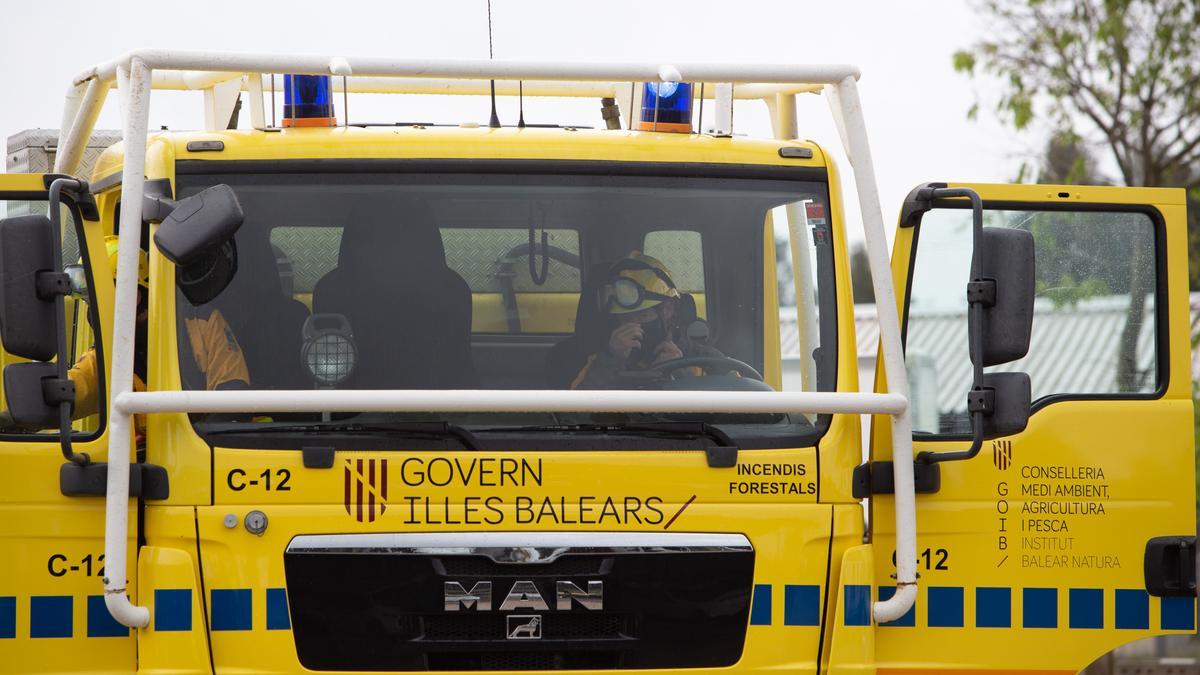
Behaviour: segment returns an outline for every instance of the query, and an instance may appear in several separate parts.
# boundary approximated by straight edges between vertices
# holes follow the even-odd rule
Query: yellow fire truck
[[[1175,189],[923,183],[904,200],[890,262],[854,66],[443,61],[140,50],[83,71],[70,83],[52,171],[0,176],[0,329],[4,350],[0,451],[0,669],[8,672],[273,673],[540,670],[849,673],[1073,673],[1123,642],[1196,630],[1194,476],[1184,193]],[[841,171],[852,172],[878,309],[879,367],[873,383],[859,383]],[[350,94],[391,94],[400,120],[409,94],[491,95],[493,118],[484,124],[356,123],[346,115]],[[495,99],[593,98],[600,128],[500,123]],[[148,132],[148,105],[155,90],[202,91],[205,130]],[[843,168],[797,130],[797,96],[825,96],[850,160]],[[122,139],[79,176],[97,116],[112,91],[124,115]],[[1121,307],[1119,325],[1088,325],[1064,345],[1042,328],[1098,301]],[[735,102],[765,102],[774,138],[735,135]]]

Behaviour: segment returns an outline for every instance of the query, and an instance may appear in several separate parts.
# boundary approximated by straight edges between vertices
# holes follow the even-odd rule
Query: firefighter
[[[205,381],[205,388],[211,390],[232,390],[249,388],[249,375],[243,353],[235,336],[219,310],[211,309],[185,318],[184,324],[195,363]],[[81,419],[97,413],[100,405],[99,384],[99,364],[94,346],[81,355],[68,372],[68,376],[75,385],[76,394],[72,415],[73,419]],[[147,332],[149,268],[147,254],[144,250],[139,252],[133,390],[145,391],[147,359]],[[115,278],[119,237],[110,236],[105,239],[106,253]],[[7,409],[0,412],[0,428],[18,428]],[[134,422],[140,438],[144,429],[144,423],[140,414]]]
[[[619,372],[631,370],[646,370],[672,360],[688,357],[722,357],[721,353],[712,347],[689,341],[680,326],[679,308],[681,296],[672,279],[669,269],[659,260],[635,250],[612,266],[600,295],[601,312],[607,316],[610,333],[604,349],[590,356],[571,384],[571,389],[603,389],[620,388]],[[702,374],[698,369],[688,369],[690,375]]]

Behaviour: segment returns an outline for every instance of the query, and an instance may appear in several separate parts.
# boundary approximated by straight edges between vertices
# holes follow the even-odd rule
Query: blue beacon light
[[[317,127],[336,126],[336,120],[332,97],[331,77],[327,75],[301,75],[285,74],[283,78],[284,94],[283,127]]]
[[[671,82],[644,82],[644,87],[641,117],[638,129],[646,131],[655,131],[679,133],[691,133],[692,93],[691,83]]]

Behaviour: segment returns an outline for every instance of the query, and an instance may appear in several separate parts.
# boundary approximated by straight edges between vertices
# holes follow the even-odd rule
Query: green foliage
[[[976,63],[976,58],[974,54],[965,50],[959,50],[954,53],[953,57],[953,66],[956,71],[973,74]]]
[[[1080,301],[1092,297],[1131,293],[1135,254],[1151,255],[1153,247],[1153,237],[1148,221],[1142,216],[1117,213],[1063,212],[1033,212],[1012,212],[1019,221],[1009,222],[1008,226],[1029,230],[1033,235],[1038,256],[1036,272],[1036,291],[1039,296],[1048,298],[1057,307],[1073,306]]]
[[[1049,298],[1056,307],[1073,306],[1081,300],[1095,296],[1111,294],[1111,290],[1102,278],[1092,276],[1079,280],[1067,275],[1063,275],[1058,279],[1057,283],[1052,286],[1039,278],[1036,283],[1036,291],[1038,295]]]
[[[995,85],[995,112],[1014,129],[1049,128],[1054,143],[1076,149],[1075,157],[1053,171],[1040,174],[1037,180],[1070,183],[1110,183],[1134,186],[1179,186],[1189,190],[1189,256],[1191,263],[1191,288],[1200,291],[1200,3],[1195,0],[981,0],[977,8],[988,26],[987,38],[952,55],[954,70]],[[1115,175],[1107,179],[1095,168],[1100,164],[1089,153],[1093,148],[1116,168]],[[967,113],[972,120],[977,116],[978,102]]]

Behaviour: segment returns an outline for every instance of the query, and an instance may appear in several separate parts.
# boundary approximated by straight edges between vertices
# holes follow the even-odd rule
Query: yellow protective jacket
[[[250,380],[244,355],[232,330],[219,310],[214,310],[205,317],[198,316],[184,319],[185,328],[188,335],[195,363],[205,379],[205,389],[210,390],[237,388],[248,388]]]
[[[194,358],[198,368],[206,379],[206,388],[210,390],[239,387],[246,388],[249,383],[248,371],[241,348],[228,324],[217,309],[206,317],[185,319],[185,325]],[[99,408],[99,382],[96,352],[93,347],[79,357],[67,374],[77,389],[73,415],[76,420],[98,413]],[[145,383],[135,374],[133,380],[133,391],[145,391]],[[140,434],[145,427],[140,414],[134,424]]]

